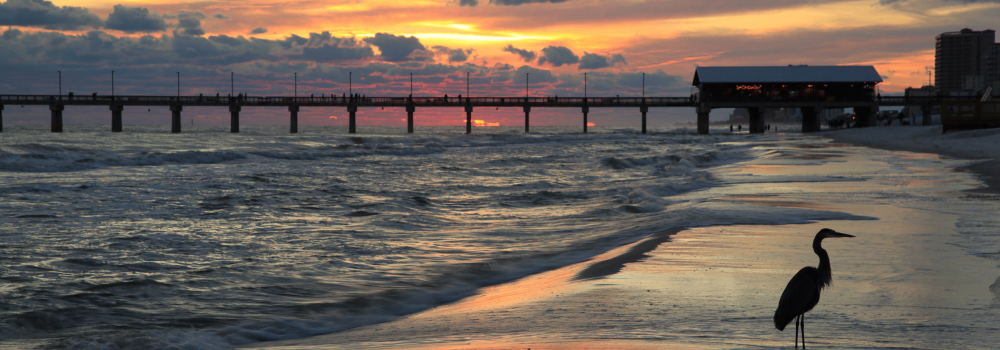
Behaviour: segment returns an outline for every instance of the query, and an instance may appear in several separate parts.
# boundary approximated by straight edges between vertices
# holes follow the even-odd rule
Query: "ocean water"
[[[165,127],[126,127],[125,133],[110,133],[107,126],[67,126],[65,134],[48,133],[47,126],[8,126],[0,139],[0,299],[0,342],[13,347],[92,349],[216,349],[263,341],[301,338],[389,320],[473,295],[477,289],[575,263],[668,228],[732,224],[787,224],[829,219],[869,219],[836,212],[769,207],[766,213],[750,205],[699,205],[711,198],[697,194],[725,184],[711,174],[712,169],[770,155],[746,141],[790,136],[696,135],[691,128],[679,127],[642,135],[632,129],[594,128],[582,135],[577,128],[537,127],[528,135],[515,128],[480,128],[465,136],[461,127],[421,128],[409,135],[401,128],[367,128],[354,136],[337,127],[309,127],[292,136],[285,127],[244,127],[241,134],[230,134],[227,127],[185,127],[184,133],[171,135]]]

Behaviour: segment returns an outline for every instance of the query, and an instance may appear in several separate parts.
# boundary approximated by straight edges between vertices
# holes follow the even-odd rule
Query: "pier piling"
[[[183,109],[182,105],[178,104],[170,105],[170,111],[172,112],[171,125],[171,133],[181,133],[181,112]]]
[[[298,105],[291,105],[287,108],[290,113],[290,133],[298,133],[298,113],[300,109]]]
[[[239,133],[240,125],[240,120],[239,114],[241,110],[241,106],[233,104],[229,106],[229,110],[231,114],[231,133]]]
[[[764,125],[761,108],[757,107],[748,108],[749,118],[749,133],[753,134],[762,133],[764,132]]]
[[[583,119],[583,133],[587,133],[588,131],[588,120],[589,106],[584,106],[582,107]]]
[[[863,106],[861,107],[854,107],[855,117],[855,127],[868,127],[874,125],[874,115],[872,112],[872,107]]]
[[[123,105],[119,104],[110,104],[109,108],[112,114],[112,121],[111,132],[122,132],[122,117]]]
[[[821,122],[819,116],[819,108],[813,107],[804,107],[800,109],[802,114],[802,132],[817,132],[821,131]]]
[[[697,119],[697,134],[709,134],[710,114],[711,108],[703,106],[696,107]],[[753,120],[751,116],[751,124],[752,126]]]
[[[64,109],[64,105],[58,104],[50,104],[51,118],[51,132],[63,132],[63,117],[62,112]]]
[[[413,133],[414,131],[414,123],[413,114],[415,111],[415,105],[413,104],[409,104],[406,106],[407,118],[407,132],[409,133]]]
[[[525,114],[525,132],[528,133],[529,131],[529,116],[531,109],[530,105],[526,105],[522,107]]]
[[[646,135],[647,131],[647,118],[648,106],[644,105],[642,105],[641,107],[640,105],[640,110],[642,118],[641,119],[641,133]]]
[[[349,113],[349,133],[353,134],[356,133],[356,118],[357,106],[353,104],[348,104],[347,109]]]
[[[465,106],[466,118],[466,134],[471,134],[472,128],[472,120],[471,116],[473,111],[473,107],[470,103]]]
[[[0,132],[3,132],[3,123],[2,112],[4,108],[4,105],[0,104]]]

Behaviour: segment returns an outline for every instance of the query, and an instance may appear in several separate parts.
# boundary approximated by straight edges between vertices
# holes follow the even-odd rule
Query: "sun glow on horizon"
[[[478,127],[499,127],[501,123],[497,122],[487,122],[483,120],[473,120],[473,126]]]

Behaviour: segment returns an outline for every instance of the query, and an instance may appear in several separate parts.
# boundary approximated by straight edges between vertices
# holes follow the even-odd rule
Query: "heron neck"
[[[818,268],[820,274],[822,286],[828,286],[832,281],[832,274],[829,256],[826,250],[821,247],[822,238],[818,237],[813,241],[813,249],[815,253],[819,256],[820,260]]]

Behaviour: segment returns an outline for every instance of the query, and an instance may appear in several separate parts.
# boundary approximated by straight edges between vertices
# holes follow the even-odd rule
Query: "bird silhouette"
[[[804,313],[810,311],[819,302],[821,290],[830,285],[832,278],[829,254],[821,247],[822,239],[831,238],[856,237],[849,234],[840,233],[831,229],[825,228],[816,233],[813,243],[813,249],[820,259],[819,267],[808,266],[801,269],[788,283],[780,298],[778,307],[774,315],[774,322],[777,329],[781,331],[794,319],[796,319],[796,340],[795,347],[798,348],[798,339],[799,329],[802,328],[802,346],[805,350],[804,323]]]

